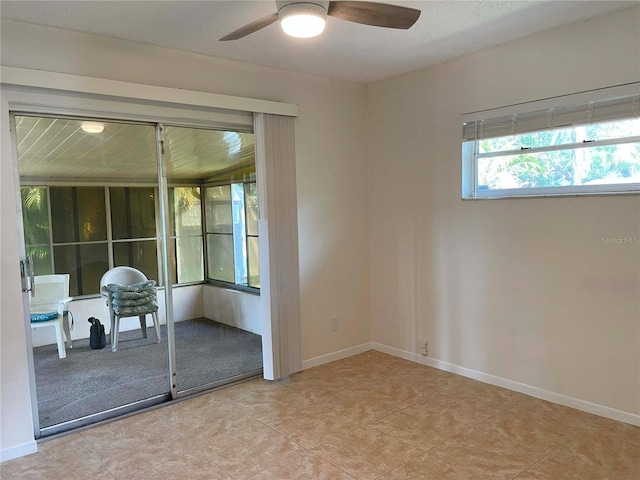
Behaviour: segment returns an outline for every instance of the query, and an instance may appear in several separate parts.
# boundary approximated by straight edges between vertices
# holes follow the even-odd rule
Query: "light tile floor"
[[[413,480],[640,480],[640,428],[635,427],[450,374],[370,350],[363,354],[301,372],[282,382],[251,381],[42,443],[38,453],[1,464],[1,479],[167,480],[171,479],[256,480],[350,479]]]

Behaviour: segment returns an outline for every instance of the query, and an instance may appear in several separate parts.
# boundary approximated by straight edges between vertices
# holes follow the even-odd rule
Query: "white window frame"
[[[483,136],[476,134],[477,139],[462,139],[462,200],[537,197],[589,195],[640,194],[640,183],[597,184],[556,187],[513,188],[507,189],[482,190],[478,188],[478,161],[483,155],[478,153],[478,144]],[[629,84],[532,102],[494,109],[464,114],[462,120],[463,129],[478,122],[510,116],[515,116],[552,109],[559,109],[576,105],[587,105],[591,102],[595,102],[622,97],[636,97],[633,102],[640,102],[640,81]],[[640,131],[638,136],[628,137],[621,141],[617,139],[558,146],[547,146],[527,150],[527,152],[537,152],[592,147],[640,141]],[[517,152],[500,152],[500,155],[519,153]],[[595,119],[594,123],[605,121]],[[526,129],[516,133],[526,133]],[[494,152],[485,156],[495,156]]]

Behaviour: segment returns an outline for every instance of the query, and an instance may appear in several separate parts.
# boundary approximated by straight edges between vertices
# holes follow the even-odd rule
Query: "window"
[[[180,283],[200,282],[204,280],[202,214],[200,187],[169,187],[170,218],[171,256],[173,262],[172,269],[172,282]]]
[[[247,243],[248,285],[251,287],[260,288],[259,250],[258,223],[258,195],[256,182],[244,183],[245,199],[245,212]]]
[[[160,281],[158,269],[158,242],[156,230],[157,192],[154,187],[56,186],[22,186],[21,190],[26,248],[26,253],[33,258],[35,271],[38,275],[65,272],[70,273],[70,294],[74,296],[98,293],[100,278],[111,267],[125,265],[140,269],[148,278]],[[199,187],[171,187],[169,191],[171,208],[172,276],[174,283],[184,283],[203,281],[202,217]]]
[[[107,238],[105,191],[103,187],[52,187],[48,188],[49,197],[48,202],[51,206],[51,246],[53,265],[53,272],[70,272],[70,290],[72,295],[79,295],[97,292],[101,276],[109,267],[109,254]],[[48,189],[39,188],[43,193]]]
[[[21,192],[24,232],[24,236],[27,256],[31,256],[33,263],[33,270],[39,274],[50,274],[54,273],[53,269],[51,241],[50,236],[51,234],[49,212],[49,200],[47,187],[35,186],[33,187],[22,187]]]
[[[205,187],[205,198],[206,238],[208,259],[207,266],[207,278],[210,280],[230,283],[241,286],[256,288],[260,288],[258,242],[257,190],[255,182],[247,182]]]
[[[154,187],[108,187],[110,202],[113,260],[113,266],[130,266],[141,271],[150,279],[159,281],[156,232],[156,195]]]
[[[611,94],[610,98],[571,104],[572,97],[541,102],[514,107],[508,115],[497,115],[506,111],[481,112],[464,117],[462,146],[463,166],[463,198],[481,198],[610,193],[640,193],[640,96],[637,83],[630,88],[612,89],[598,92],[599,97]],[[637,93],[629,96],[629,91]]]

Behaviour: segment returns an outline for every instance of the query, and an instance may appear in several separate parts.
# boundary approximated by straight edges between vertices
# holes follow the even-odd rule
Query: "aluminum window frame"
[[[251,269],[248,259],[248,242],[250,237],[259,239],[259,235],[250,235],[246,233],[247,229],[246,227],[247,207],[246,201],[244,201],[243,209],[244,217],[243,221],[245,234],[244,242],[244,247],[247,260],[247,285],[236,283],[237,279],[235,274],[236,270],[235,257],[235,233],[232,225],[232,230],[230,233],[209,231],[209,227],[206,223],[206,201],[203,200],[202,205],[203,217],[205,220],[203,227],[203,232],[204,236],[203,241],[205,252],[205,282],[212,285],[259,295],[260,293],[260,288],[249,285],[249,277]],[[209,277],[208,259],[213,255],[209,250],[208,241],[208,235],[226,235],[232,237],[234,246],[234,283]],[[243,195],[246,195],[246,185],[253,183],[257,185],[256,179],[241,180],[240,179],[232,181],[206,183],[201,186],[203,198],[206,198],[206,189],[216,187],[229,185],[230,189],[230,206],[233,219],[233,196],[231,190],[231,185],[236,184],[242,184]]]
[[[629,84],[570,95],[562,96],[495,109],[465,114],[462,118],[463,129],[467,135],[463,135],[461,154],[462,162],[461,199],[466,200],[549,197],[595,195],[631,195],[640,194],[640,182],[626,183],[607,183],[546,187],[533,187],[490,189],[481,189],[479,183],[479,160],[486,157],[493,157],[515,155],[525,152],[530,153],[537,153],[570,150],[603,146],[620,145],[640,142],[640,134],[627,137],[558,145],[547,145],[526,149],[483,153],[479,153],[479,143],[484,138],[477,126],[479,121],[486,119],[490,121],[502,117],[511,116],[515,119],[519,115],[526,115],[547,109],[561,108],[582,103],[588,106],[594,102],[620,97],[631,97],[634,111],[632,115],[594,121],[593,124],[617,121],[640,117],[640,81]],[[525,130],[516,132],[522,134],[532,132],[552,131],[567,127],[569,125],[557,125],[547,129]],[[469,126],[475,124],[476,131],[473,139],[469,139]],[[498,138],[502,135],[494,135],[485,138]]]
[[[105,192],[104,198],[105,202],[105,222],[107,237],[105,240],[78,241],[72,242],[54,242],[52,230],[50,226],[49,242],[46,246],[49,248],[50,253],[51,271],[55,273],[55,247],[66,246],[78,246],[99,244],[103,244],[107,246],[109,268],[114,268],[115,264],[113,248],[115,244],[148,241],[155,241],[157,249],[159,249],[160,240],[158,226],[158,206],[157,204],[158,188],[154,186],[154,200],[156,212],[156,237],[139,237],[123,239],[113,239],[112,231],[111,204],[110,188],[115,187],[134,188],[138,187],[149,188],[151,185],[135,184],[100,185],[94,183],[80,182],[72,184],[68,182],[52,182],[48,183],[40,182],[25,182],[22,186],[44,187],[46,191],[49,213],[49,224],[51,225],[53,221],[51,213],[51,198],[50,191],[51,187],[80,187],[87,186],[104,188]],[[78,299],[100,296],[100,291],[93,293],[84,293],[73,296]],[[162,284],[160,263],[158,263],[157,269],[159,284]],[[30,245],[24,244],[28,248],[38,246],[45,246],[44,244]],[[184,285],[176,283],[175,285]]]

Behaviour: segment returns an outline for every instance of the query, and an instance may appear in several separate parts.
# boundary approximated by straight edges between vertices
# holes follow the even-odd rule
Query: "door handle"
[[[33,255],[31,254],[27,257],[30,282],[30,288],[31,296],[35,298],[35,273],[33,263]]]
[[[22,292],[30,292],[32,297],[36,296],[35,295],[35,275],[33,267],[33,260],[32,255],[28,255],[26,259],[20,261],[20,268],[22,288]]]

